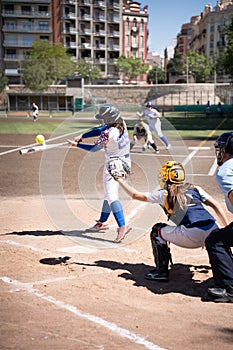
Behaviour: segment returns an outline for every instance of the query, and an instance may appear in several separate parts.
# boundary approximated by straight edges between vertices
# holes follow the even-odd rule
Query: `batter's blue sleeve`
[[[82,135],[82,138],[86,138],[95,137],[100,135],[102,131],[106,130],[107,126],[105,125],[102,126],[97,128],[95,128],[87,132]]]
[[[99,145],[94,145],[96,144],[91,145],[85,144],[78,144],[77,147],[87,151],[94,152],[96,152],[102,149],[103,148]]]

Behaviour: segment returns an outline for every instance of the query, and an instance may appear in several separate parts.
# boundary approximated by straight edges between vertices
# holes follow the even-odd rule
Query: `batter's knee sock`
[[[151,147],[156,151],[158,151],[158,148],[155,142],[151,143],[150,142]]]
[[[169,143],[165,136],[161,137],[161,139],[165,144],[167,147],[169,144]]]
[[[119,200],[116,200],[110,204],[110,207],[112,211],[116,221],[119,227],[121,227],[125,225],[125,220],[124,215],[123,208]]]
[[[111,212],[111,209],[109,205],[107,200],[104,200],[102,208],[100,217],[99,221],[102,222],[102,223],[107,221]]]

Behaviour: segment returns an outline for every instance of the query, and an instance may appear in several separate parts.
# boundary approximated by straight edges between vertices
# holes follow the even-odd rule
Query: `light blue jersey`
[[[221,165],[218,169],[216,175],[216,180],[218,184],[219,187],[223,193],[225,197],[226,206],[231,213],[233,213],[233,206],[230,202],[228,197],[230,192],[233,191],[233,157],[232,157]]]

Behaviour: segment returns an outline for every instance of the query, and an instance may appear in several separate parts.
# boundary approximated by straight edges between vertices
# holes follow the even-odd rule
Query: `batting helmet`
[[[181,185],[184,183],[185,179],[185,172],[184,168],[182,164],[174,161],[167,161],[162,167],[159,172],[159,178],[160,186],[163,190],[164,189],[166,184],[171,183]]]
[[[146,107],[150,107],[153,108],[155,106],[151,103],[153,102],[150,102],[150,101],[146,103]]]
[[[217,162],[217,163],[219,166],[223,164],[223,156],[227,153],[233,155],[233,132],[227,132],[222,134],[221,134],[216,141],[214,145],[216,154]]]
[[[116,122],[120,117],[120,113],[119,111],[114,105],[110,104],[105,104],[100,107],[99,112],[95,116],[96,119],[103,119],[104,123],[107,124],[112,124]]]

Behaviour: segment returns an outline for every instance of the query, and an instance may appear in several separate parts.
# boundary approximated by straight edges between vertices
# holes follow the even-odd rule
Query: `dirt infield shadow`
[[[185,264],[174,264],[170,271],[170,279],[168,283],[145,280],[144,275],[149,271],[154,268],[154,266],[150,266],[143,263],[138,263],[134,264],[130,263],[122,263],[115,261],[98,260],[93,264],[86,264],[75,262],[74,264],[85,266],[95,266],[105,268],[112,270],[123,270],[127,271],[117,276],[127,280],[131,280],[135,282],[134,285],[137,287],[144,287],[153,293],[156,294],[179,293],[185,295],[195,297],[202,297],[205,293],[206,289],[214,283],[212,277],[204,281],[197,280],[193,279],[194,275],[194,271],[191,271],[191,269],[196,271],[200,274],[207,274],[210,269],[210,266],[201,265],[197,266]]]

